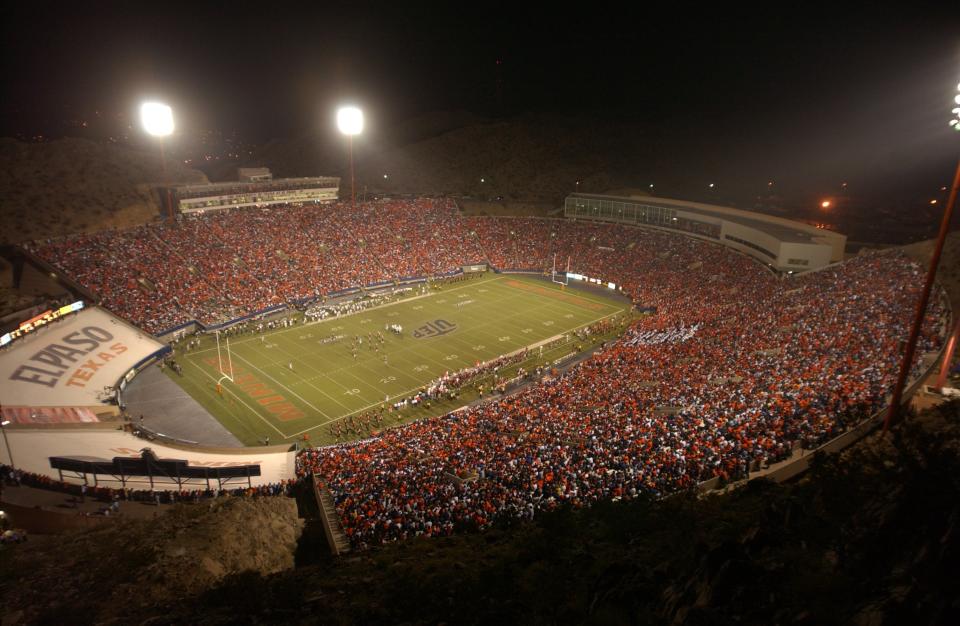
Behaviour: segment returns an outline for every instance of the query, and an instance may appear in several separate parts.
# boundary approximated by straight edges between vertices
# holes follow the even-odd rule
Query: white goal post
[[[224,361],[221,352],[221,348],[219,338],[219,329],[216,332],[216,337],[218,360],[218,366],[221,377],[216,384],[220,385],[223,380],[228,380],[232,383],[234,382],[232,360],[232,355],[229,343],[229,337],[225,337],[225,350],[227,363],[229,374],[224,370]]]
[[[561,273],[559,279],[556,266],[556,252],[553,259],[553,266],[551,276],[552,282],[565,286],[569,284],[570,257],[568,255],[566,270]]]

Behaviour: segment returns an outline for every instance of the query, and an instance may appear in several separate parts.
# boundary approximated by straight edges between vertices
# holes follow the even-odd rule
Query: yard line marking
[[[284,389],[304,403],[325,417],[329,417],[328,415],[288,387],[271,376],[243,357],[238,354],[238,359],[239,359],[271,380],[279,386]]]
[[[315,424],[315,425],[291,435],[287,438],[292,438],[311,431],[326,425],[346,418],[374,407],[384,404],[422,389],[424,385],[418,386],[390,397],[385,401],[377,401],[353,412]],[[620,312],[615,312],[590,321],[580,326],[573,329],[569,332],[575,331],[618,314]],[[438,416],[424,416],[416,419],[432,419]],[[395,428],[405,425],[410,422],[405,422],[389,428]],[[449,414],[451,411],[438,415],[440,416]],[[530,348],[529,344],[526,348]]]
[[[342,403],[333,396],[327,393],[322,389],[311,383],[312,378],[300,376],[290,384],[297,384],[301,382],[305,382],[312,388],[316,390],[343,408],[349,410],[348,406]],[[277,344],[279,351],[283,353],[287,358],[291,358],[298,363],[301,363],[310,370],[322,372],[303,359],[304,355],[296,356],[296,353],[291,353],[286,350],[279,344]],[[283,359],[276,361],[270,361],[267,365],[276,366],[282,366]],[[343,386],[333,380],[334,384],[342,387]],[[324,413],[325,418],[330,416]],[[282,370],[286,375],[286,370]],[[291,393],[295,393],[291,389]]]
[[[281,436],[286,439],[290,437],[281,431],[273,424],[261,415],[256,409],[252,407],[228,387],[222,387],[229,393],[235,397],[238,401],[249,409],[259,418]],[[194,361],[188,361],[189,364],[194,366],[215,383],[218,382],[216,378],[212,376],[203,368]]]

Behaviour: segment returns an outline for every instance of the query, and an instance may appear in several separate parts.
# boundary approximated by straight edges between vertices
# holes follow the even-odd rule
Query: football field
[[[487,275],[455,284],[356,313],[304,324],[301,315],[292,327],[231,337],[232,380],[222,380],[221,367],[230,374],[224,338],[220,339],[220,357],[214,337],[204,337],[198,350],[177,350],[176,359],[182,366],[183,376],[171,376],[243,442],[253,446],[269,437],[271,444],[308,436],[312,443],[332,442],[331,424],[403,399],[437,378],[530,346],[527,370],[573,352],[581,342],[568,333],[625,312],[627,303],[603,296],[602,292],[565,289],[546,281],[513,275]],[[396,420],[419,418],[425,412],[406,412]],[[435,414],[457,407],[438,404],[432,408]],[[400,335],[386,329],[390,324],[403,327]],[[537,346],[549,342],[543,351]]]

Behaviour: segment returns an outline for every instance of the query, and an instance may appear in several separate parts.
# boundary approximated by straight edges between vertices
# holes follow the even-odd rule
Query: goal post
[[[216,338],[218,362],[218,368],[221,376],[217,384],[220,385],[224,379],[234,383],[232,360],[232,354],[229,343],[229,337],[225,337],[225,346],[224,350],[226,357],[226,362],[224,359],[219,338],[219,329],[216,332]],[[223,367],[226,363],[227,367]]]
[[[553,259],[553,266],[551,274],[551,278],[552,282],[566,287],[569,283],[570,258],[568,255],[566,270],[561,272],[558,275],[556,264],[556,252]]]

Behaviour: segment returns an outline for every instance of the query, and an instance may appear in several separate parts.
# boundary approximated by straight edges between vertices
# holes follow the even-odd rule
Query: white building
[[[665,198],[647,197],[621,197],[576,193],[566,197],[564,209],[566,218],[604,221],[683,231],[690,235],[718,242],[748,254],[780,271],[801,271],[815,269],[843,260],[846,241],[845,235],[783,218],[732,208]]]

